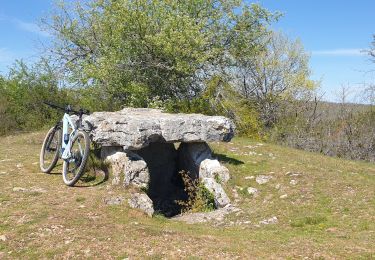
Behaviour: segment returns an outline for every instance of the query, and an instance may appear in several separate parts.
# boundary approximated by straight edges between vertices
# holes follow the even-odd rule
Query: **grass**
[[[106,206],[102,199],[114,196],[130,196],[126,190],[112,187],[109,181],[98,180],[90,174],[89,182],[79,182],[78,187],[70,188],[64,185],[58,168],[50,175],[40,173],[37,160],[44,133],[33,133],[0,138],[0,236],[5,235],[6,241],[0,240],[0,259],[79,258],[121,259],[163,259],[167,258],[206,259],[216,258],[225,259],[273,258],[350,259],[374,259],[375,252],[375,168],[373,164],[328,157],[269,144],[261,145],[249,139],[237,138],[229,143],[211,143],[216,156],[229,168],[232,177],[225,188],[231,199],[235,200],[234,188],[238,191],[238,205],[243,211],[229,215],[222,223],[207,223],[191,225],[167,219],[162,216],[150,218],[126,205]],[[269,174],[273,179],[262,185],[257,184],[255,179],[245,177]],[[276,216],[278,223],[265,225],[258,222]],[[257,196],[251,196],[246,193],[248,186],[259,189]],[[26,188],[26,191],[12,191],[16,187]],[[45,189],[40,193],[37,188]]]

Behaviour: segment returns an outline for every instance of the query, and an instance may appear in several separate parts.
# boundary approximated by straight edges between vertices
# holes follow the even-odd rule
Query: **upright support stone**
[[[141,188],[148,188],[150,178],[148,169],[147,164],[143,159],[143,158],[136,154],[130,151],[126,152],[118,152],[112,155],[107,157],[107,159],[110,163],[112,167],[112,173],[114,177],[112,183],[112,184],[116,185],[120,184],[121,180],[121,176],[123,176],[124,180],[123,182],[124,186],[128,186],[131,184]]]
[[[185,170],[189,172],[191,177],[199,178],[199,171],[200,165],[203,160],[211,158],[212,154],[210,147],[205,143],[181,143],[178,150],[179,160],[179,166],[180,170]]]

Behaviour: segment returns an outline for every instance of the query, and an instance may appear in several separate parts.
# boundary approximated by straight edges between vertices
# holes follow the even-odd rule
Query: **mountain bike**
[[[43,102],[52,108],[64,111],[62,121],[60,121],[48,131],[43,143],[40,154],[40,170],[45,173],[50,173],[56,165],[59,158],[63,159],[63,168],[62,172],[64,183],[69,186],[74,186],[83,174],[89,154],[90,145],[90,141],[88,133],[82,129],[82,116],[85,114],[89,114],[89,110],[81,109],[77,111],[73,110],[71,106],[62,107],[48,102]],[[74,115],[78,116],[78,120],[74,124],[73,119],[70,115]]]

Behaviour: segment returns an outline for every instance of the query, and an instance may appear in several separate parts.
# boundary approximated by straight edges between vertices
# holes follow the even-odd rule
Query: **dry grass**
[[[234,201],[234,188],[239,194],[238,204],[242,212],[230,215],[224,222],[190,225],[170,220],[157,216],[151,219],[126,205],[108,206],[103,203],[104,198],[121,195],[127,197],[127,192],[110,187],[108,182],[100,183],[100,176],[90,182],[81,182],[79,187],[70,188],[63,185],[61,176],[58,172],[48,175],[40,173],[37,164],[43,133],[34,133],[0,138],[0,259],[15,258],[27,259],[58,258],[122,259],[128,257],[132,259],[157,259],[170,258],[206,259],[215,258],[225,259],[246,258],[333,258],[370,259],[375,257],[375,165],[333,158],[268,144],[260,145],[248,139],[235,139],[232,143],[212,144],[215,152],[231,171],[232,178],[225,189]],[[273,176],[268,183],[260,185],[247,177],[261,175]],[[248,195],[246,191],[247,186],[259,189],[259,194],[255,196]],[[277,216],[278,223],[265,225],[258,222]],[[27,189],[22,191],[14,187]],[[286,198],[279,197],[286,194]]]

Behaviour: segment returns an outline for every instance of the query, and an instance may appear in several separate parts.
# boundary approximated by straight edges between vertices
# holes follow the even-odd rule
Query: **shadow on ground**
[[[221,163],[222,162],[235,165],[239,165],[244,164],[244,162],[240,160],[233,158],[229,157],[224,154],[217,153],[213,153],[213,157],[218,159]]]

